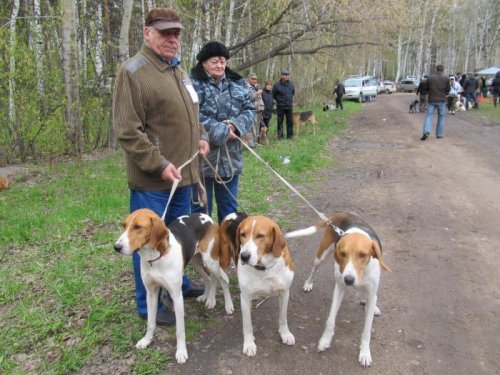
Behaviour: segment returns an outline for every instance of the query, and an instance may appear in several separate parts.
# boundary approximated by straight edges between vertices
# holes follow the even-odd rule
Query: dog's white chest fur
[[[241,260],[239,261],[238,268],[238,276],[240,287],[244,293],[253,299],[262,296],[275,296],[290,288],[295,273],[285,266],[284,260],[282,257],[277,259],[276,263],[271,268],[264,270],[258,270],[251,266],[242,264]]]

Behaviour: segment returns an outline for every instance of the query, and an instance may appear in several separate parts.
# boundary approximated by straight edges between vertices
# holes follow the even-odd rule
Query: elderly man
[[[287,139],[293,139],[293,99],[295,91],[293,82],[289,80],[289,71],[285,69],[281,71],[281,77],[279,81],[274,84],[272,91],[273,98],[277,103],[277,124],[278,140],[283,139],[283,123],[284,117],[286,117],[287,133]]]
[[[144,42],[140,51],[121,66],[116,78],[113,102],[113,125],[119,142],[125,153],[128,184],[130,191],[130,212],[143,208],[149,208],[161,216],[169,199],[174,180],[180,180],[178,187],[171,201],[165,220],[167,224],[180,216],[191,213],[192,184],[199,181],[199,166],[197,158],[181,171],[177,168],[192,157],[198,150],[203,156],[209,153],[208,137],[198,119],[198,98],[187,73],[182,70],[179,60],[176,56],[180,45],[180,33],[183,28],[178,14],[173,9],[153,8],[146,14],[143,32]],[[136,300],[138,315],[142,318],[147,319],[146,291],[140,275],[140,256],[134,252],[133,262],[136,290]],[[162,325],[175,324],[175,315],[162,304],[161,299],[158,305],[157,324]],[[183,283],[183,293],[185,297],[194,297],[202,294],[202,290],[193,288],[185,276]]]

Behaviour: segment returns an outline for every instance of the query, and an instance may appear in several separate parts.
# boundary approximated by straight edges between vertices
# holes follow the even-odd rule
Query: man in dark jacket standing
[[[293,99],[295,92],[293,82],[289,80],[289,71],[285,69],[281,71],[281,79],[274,84],[272,91],[273,98],[277,103],[277,126],[278,140],[283,139],[283,123],[284,117],[286,117],[287,133],[287,139],[293,139]]]
[[[337,108],[341,108],[339,109],[343,110],[343,105],[342,100],[343,96],[345,93],[345,88],[342,82],[338,79],[336,79],[336,85],[333,93],[335,97],[336,107]]]
[[[436,136],[438,139],[444,137],[444,120],[447,100],[447,96],[450,90],[450,85],[448,77],[443,74],[444,69],[443,65],[437,65],[435,74],[430,75],[427,81],[428,93],[428,105],[425,122],[424,121],[423,135],[420,140],[425,141],[429,136],[431,131],[433,114],[437,108],[438,113],[438,118],[436,128]]]
[[[467,78],[464,83],[463,87],[463,91],[466,97],[466,100],[465,107],[467,111],[469,108],[469,103],[471,98],[471,96],[474,102],[474,108],[478,109],[478,103],[477,96],[476,92],[479,86],[478,82],[475,78],[472,73],[469,73]]]

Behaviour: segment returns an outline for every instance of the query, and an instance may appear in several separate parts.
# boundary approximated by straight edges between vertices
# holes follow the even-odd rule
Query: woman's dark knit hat
[[[226,59],[230,59],[229,51],[225,45],[219,42],[209,42],[205,44],[195,58],[199,61],[202,62],[212,57],[219,56],[225,57]]]

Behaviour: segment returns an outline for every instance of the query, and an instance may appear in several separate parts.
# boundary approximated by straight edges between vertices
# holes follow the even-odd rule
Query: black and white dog
[[[414,100],[411,104],[410,102],[409,109],[409,113],[416,113],[417,111],[417,105],[419,102],[418,100]]]

